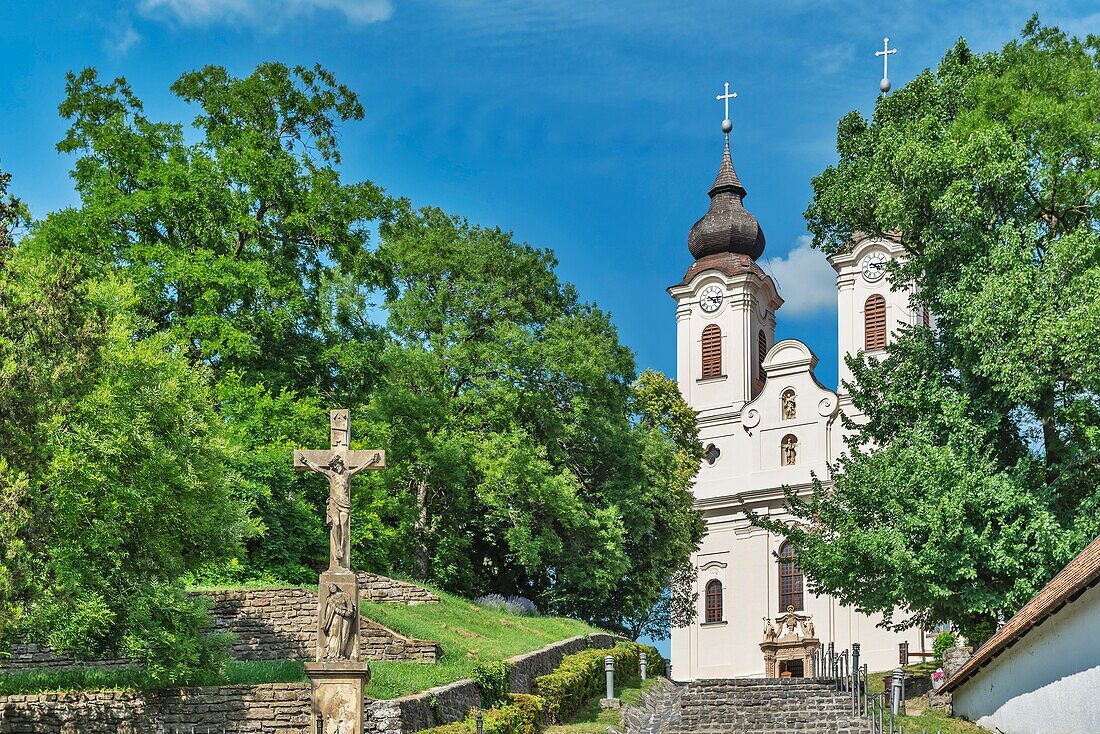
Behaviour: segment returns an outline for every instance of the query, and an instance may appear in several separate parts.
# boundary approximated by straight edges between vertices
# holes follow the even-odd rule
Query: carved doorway
[[[800,659],[796,660],[788,660],[780,662],[780,677],[789,677],[800,678],[805,677],[804,661]]]

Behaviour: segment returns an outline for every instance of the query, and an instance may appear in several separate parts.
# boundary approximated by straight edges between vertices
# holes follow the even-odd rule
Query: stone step
[[[868,734],[871,728],[866,720],[851,713],[851,692],[836,690],[835,680],[827,679],[732,679],[728,680],[698,680],[685,685],[678,703],[678,718],[666,730],[667,734]]]

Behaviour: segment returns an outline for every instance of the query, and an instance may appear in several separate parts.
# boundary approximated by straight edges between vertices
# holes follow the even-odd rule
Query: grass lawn
[[[907,733],[918,734],[989,734],[989,730],[983,728],[961,718],[954,718],[941,711],[924,707],[922,697],[906,697],[907,716],[900,716],[895,720]],[[868,688],[871,694],[882,693],[884,689],[884,676],[890,675],[889,671],[868,674]],[[933,662],[926,662],[905,667],[906,671],[919,675],[930,675],[938,666]]]
[[[546,727],[545,734],[606,734],[609,725],[618,727],[620,722],[620,709],[600,709],[599,702],[601,697],[597,696],[589,700],[584,708],[566,722]],[[622,686],[616,686],[616,694],[624,705],[636,705],[645,691],[655,684],[658,678],[649,678],[643,682],[637,676],[624,681]]]
[[[522,617],[480,607],[468,600],[432,589],[442,599],[441,603],[410,606],[362,602],[361,609],[365,616],[411,637],[440,642],[444,653],[438,664],[371,662],[372,678],[365,691],[370,698],[391,699],[472,676],[477,661],[493,661],[536,650],[556,641],[600,631],[578,620],[550,617]],[[142,671],[135,669],[111,670],[89,667],[78,670],[0,674],[0,694],[107,689],[147,690],[157,687]],[[223,675],[207,674],[187,681],[187,685],[253,684],[307,681],[301,661],[231,661]]]

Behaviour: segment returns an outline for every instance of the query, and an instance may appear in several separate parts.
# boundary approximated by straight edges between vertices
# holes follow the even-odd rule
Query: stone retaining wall
[[[97,691],[58,694],[14,695],[0,698],[0,732],[6,734],[178,734],[220,734],[224,731],[245,734],[310,734],[310,685],[305,683],[231,686],[174,689],[145,693],[118,691]]]
[[[313,734],[310,725],[310,687],[307,683],[173,689],[154,692],[100,691],[0,696],[0,734],[159,734],[158,721],[165,734],[190,734],[192,726],[196,734],[221,734],[224,727],[225,732],[247,734]],[[398,699],[368,701],[365,706],[364,734],[407,734],[462,719],[480,703],[480,690],[475,681],[467,679]],[[613,635],[597,634],[590,637],[576,637],[512,659],[514,675],[511,680],[515,692],[528,692],[534,679],[557,666],[564,655],[592,646],[609,648],[618,640]]]
[[[406,582],[367,572],[358,572],[358,581],[362,598],[369,601],[381,603],[397,603],[411,605],[441,602],[440,598],[422,587]]]
[[[619,641],[623,639],[610,634],[598,633],[588,636],[580,636],[554,643],[537,651],[513,657],[507,661],[510,665],[509,678],[510,691],[516,693],[532,693],[535,679],[551,672],[560,665],[562,658],[590,647],[603,648],[613,647]]]
[[[317,597],[315,591],[299,588],[216,591],[208,594],[214,602],[211,612],[215,630],[235,633],[237,637],[232,652],[234,658],[240,660],[312,659],[315,653],[317,608]],[[366,660],[404,661],[435,663],[443,652],[437,643],[406,637],[363,616],[361,620],[360,650]],[[19,643],[12,646],[12,658],[0,664],[0,671],[14,671],[70,668],[81,664],[74,659],[58,655],[48,648],[40,648],[32,644]],[[94,661],[96,666],[119,667],[131,664],[127,659]]]

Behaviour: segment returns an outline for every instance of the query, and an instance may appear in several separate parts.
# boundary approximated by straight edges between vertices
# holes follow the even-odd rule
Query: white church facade
[[[667,290],[676,303],[677,341],[677,379],[683,397],[697,412],[700,435],[706,454],[694,483],[695,504],[705,518],[708,532],[693,559],[697,569],[698,615],[691,627],[673,629],[671,650],[672,676],[677,680],[812,674],[802,660],[765,662],[765,620],[774,623],[792,608],[801,620],[790,629],[774,625],[783,642],[812,637],[840,651],[860,642],[862,659],[871,671],[891,669],[899,662],[899,643],[907,642],[914,652],[930,647],[921,631],[891,632],[876,626],[882,620],[841,606],[828,596],[811,596],[796,563],[779,563],[776,555],[791,555],[782,538],[750,525],[745,510],[784,520],[784,485],[809,495],[814,474],[828,485],[830,467],[844,448],[841,410],[853,415],[850,399],[820,384],[813,373],[818,359],[800,340],[776,340],[776,315],[783,302],[772,279],[756,264],[766,244],[760,226],[742,204],[746,192],[732,165],[728,137],[722,163],[710,193],[710,209],[690,230],[689,249],[695,261],[680,282]],[[882,350],[898,324],[916,324],[925,317],[911,309],[908,293],[892,291],[886,275],[886,262],[901,255],[901,247],[892,240],[860,237],[849,252],[829,259],[838,276],[840,380],[852,379],[842,357],[847,353]]]

